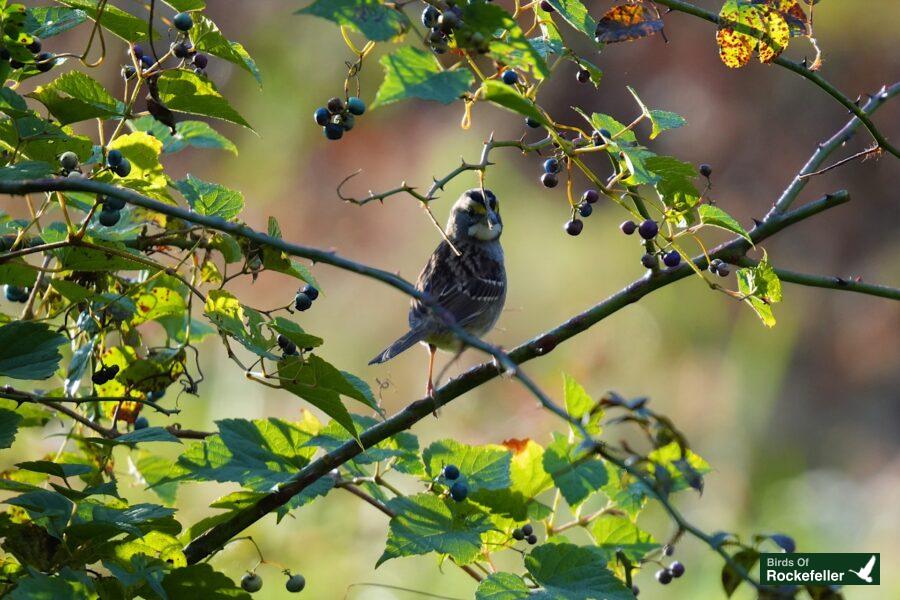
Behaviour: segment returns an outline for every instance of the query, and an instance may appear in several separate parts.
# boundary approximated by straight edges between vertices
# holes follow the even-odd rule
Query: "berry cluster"
[[[25,45],[26,49],[33,54],[34,66],[37,70],[43,73],[50,71],[57,63],[57,59],[55,54],[48,52],[41,52],[42,44],[41,40],[34,35],[31,42]],[[13,57],[7,48],[0,48],[0,60],[9,62],[10,68],[14,70],[23,69],[27,64]]]
[[[659,234],[659,227],[657,223],[651,219],[646,219],[639,225],[630,220],[623,222],[620,226],[620,230],[627,235],[632,235],[637,231],[641,238],[647,241],[653,240]],[[673,249],[668,251],[661,251],[657,254],[661,255],[664,265],[669,268],[674,268],[680,265],[681,261],[681,254],[676,250]],[[645,268],[650,269],[658,268],[658,255],[650,252],[642,256],[641,263]]]
[[[119,366],[115,365],[105,366],[101,365],[99,369],[93,373],[91,378],[93,383],[96,385],[102,385],[112,380],[119,373]]]
[[[100,224],[106,227],[111,227],[115,225],[119,222],[121,216],[121,212],[126,206],[125,201],[115,197],[106,196],[101,202],[101,209],[98,215],[98,220]]]
[[[317,124],[323,127],[323,133],[328,140],[338,140],[342,138],[345,131],[349,131],[355,126],[355,117],[363,115],[367,109],[364,101],[358,97],[352,96],[345,101],[337,97],[331,98],[325,107],[318,108],[314,113],[314,119]]]
[[[512,531],[512,538],[518,541],[526,541],[528,544],[533,545],[537,544],[538,539],[534,532],[533,526],[531,524],[527,524],[520,528],[517,528]]]
[[[710,272],[721,277],[727,277],[730,271],[729,266],[725,262],[720,259],[713,259],[709,264],[708,269]]]
[[[240,582],[241,588],[248,593],[253,593],[257,592],[262,588],[263,582],[262,577],[255,572],[251,571],[243,575]],[[285,569],[284,573],[288,578],[285,583],[285,589],[291,593],[299,593],[305,589],[306,583],[304,576],[297,574],[293,574],[289,571]]]
[[[188,34],[194,25],[193,16],[188,12],[182,12],[175,15],[173,19],[173,26],[178,33],[176,39],[170,45],[170,54],[181,61],[180,66],[192,68],[195,73],[202,76],[207,76],[206,68],[209,61],[209,56],[196,50]],[[147,55],[140,44],[133,44],[128,50],[128,55],[132,56],[142,73],[151,69],[157,65],[157,61],[153,56]],[[137,70],[133,64],[124,64],[121,71],[123,79],[130,80],[136,76]],[[167,54],[160,59],[165,60]]]
[[[541,183],[548,188],[555,188],[558,184],[558,175],[560,168],[560,164],[558,158],[552,157],[545,160],[543,164],[543,172],[540,178]]]
[[[582,195],[579,203],[573,209],[572,218],[564,224],[564,228],[567,233],[572,236],[578,236],[582,231],[584,226],[583,221],[575,216],[576,211],[583,219],[589,217],[593,211],[593,205],[599,201],[599,193],[594,189],[588,189]]]
[[[8,301],[18,303],[26,303],[30,294],[29,288],[12,285],[5,285],[5,296]]]
[[[451,36],[455,38],[457,44],[471,47],[480,52],[487,52],[487,43],[483,36],[478,32],[462,36],[453,34],[462,26],[462,10],[457,6],[450,6],[443,12],[434,6],[427,5],[421,15],[421,23],[430,30],[424,38],[434,54],[446,54],[450,48]]]
[[[307,285],[299,289],[295,297],[294,306],[297,311],[306,311],[311,307],[313,302],[319,297],[319,291],[311,285]]]
[[[282,334],[279,334],[276,339],[277,344],[281,349],[285,356],[296,355],[298,354],[298,350],[296,344],[288,338]]]
[[[453,482],[452,484],[448,483],[449,487],[449,495],[454,501],[461,502],[467,498],[469,492],[468,487],[464,481],[460,479],[461,473],[457,466],[451,464],[445,466],[442,471],[443,478],[448,482]]]
[[[658,582],[663,585],[667,585],[675,578],[680,578],[685,572],[685,568],[683,564],[677,561],[673,561],[668,567],[660,569],[655,573],[655,577]]]

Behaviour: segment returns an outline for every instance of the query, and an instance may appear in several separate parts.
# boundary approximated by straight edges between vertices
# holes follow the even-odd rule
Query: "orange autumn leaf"
[[[650,16],[642,4],[628,4],[614,7],[604,14],[597,24],[595,35],[598,43],[612,43],[635,40],[655,34],[663,28],[663,20]]]

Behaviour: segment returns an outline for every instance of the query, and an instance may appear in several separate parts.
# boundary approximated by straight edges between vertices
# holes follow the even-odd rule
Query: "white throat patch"
[[[497,224],[492,227],[494,228],[489,228],[486,223],[480,222],[469,227],[468,231],[468,235],[482,241],[492,241],[498,238],[502,231],[502,224]]]

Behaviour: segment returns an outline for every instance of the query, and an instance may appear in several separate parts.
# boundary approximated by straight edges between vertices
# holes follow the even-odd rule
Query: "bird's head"
[[[446,232],[452,240],[489,242],[498,239],[502,231],[502,222],[499,212],[499,203],[494,193],[487,189],[473,188],[463,193],[454,205],[449,218]]]

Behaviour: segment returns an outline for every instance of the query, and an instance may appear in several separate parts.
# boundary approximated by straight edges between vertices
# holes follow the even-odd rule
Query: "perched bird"
[[[506,296],[506,277],[503,252],[499,239],[502,229],[498,200],[491,191],[475,188],[464,192],[453,206],[445,232],[452,245],[445,240],[440,243],[418,277],[416,288],[427,295],[452,315],[457,324],[473,335],[481,337],[492,329],[501,314]],[[425,394],[434,396],[433,371],[436,349],[460,353],[464,348],[443,320],[418,299],[412,299],[409,314],[409,331],[371,360],[369,364],[383,363],[418,343],[425,343],[429,352],[428,381]],[[454,247],[460,251],[458,256],[454,251]]]

